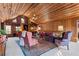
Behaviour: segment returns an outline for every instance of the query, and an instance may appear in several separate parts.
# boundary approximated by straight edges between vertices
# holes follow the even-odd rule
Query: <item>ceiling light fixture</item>
[[[33,15],[31,19],[32,20],[34,21],[38,19],[38,15],[37,17],[35,9],[34,7]]]

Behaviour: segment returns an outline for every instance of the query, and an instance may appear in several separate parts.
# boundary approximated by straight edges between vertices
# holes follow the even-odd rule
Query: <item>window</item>
[[[21,23],[24,23],[24,18],[21,18]]]
[[[16,31],[20,31],[20,27],[18,26],[16,26]]]
[[[5,27],[6,31],[6,34],[11,34],[11,26],[10,25],[6,25]]]

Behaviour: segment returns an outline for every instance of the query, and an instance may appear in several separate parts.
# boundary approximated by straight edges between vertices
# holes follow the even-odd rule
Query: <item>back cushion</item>
[[[68,33],[66,31],[64,34],[64,39],[67,39],[68,37]]]

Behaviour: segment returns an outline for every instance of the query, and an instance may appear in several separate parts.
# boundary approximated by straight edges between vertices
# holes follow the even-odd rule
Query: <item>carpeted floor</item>
[[[66,46],[60,46],[59,49],[57,48],[52,49],[41,55],[39,56],[79,56],[79,51],[78,53],[79,49],[79,41],[77,42],[70,42],[69,45],[69,49],[68,51]]]
[[[20,40],[19,39],[18,37],[9,37],[7,41],[6,42],[6,47],[5,56],[24,56],[24,55],[21,49],[17,43],[16,44],[16,40]]]
[[[44,53],[56,47],[54,44],[47,41],[43,40],[38,44],[35,46],[31,47],[31,49],[29,51],[28,49],[21,46],[19,44],[19,41],[18,40],[16,41],[17,43],[20,47],[22,50],[25,56],[39,56]]]

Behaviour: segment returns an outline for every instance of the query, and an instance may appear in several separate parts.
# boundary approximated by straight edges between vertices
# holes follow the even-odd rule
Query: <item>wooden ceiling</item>
[[[1,3],[0,6],[0,22],[3,21],[11,19],[17,17],[19,15],[24,15],[30,18],[30,20],[32,20],[31,17],[32,19],[34,12],[38,18],[35,20],[34,21],[34,22],[39,24],[40,23],[45,23],[45,22],[58,20],[65,19],[69,19],[79,17],[79,4],[77,3],[46,3],[48,4],[44,3],[40,3],[36,4],[30,3]]]

